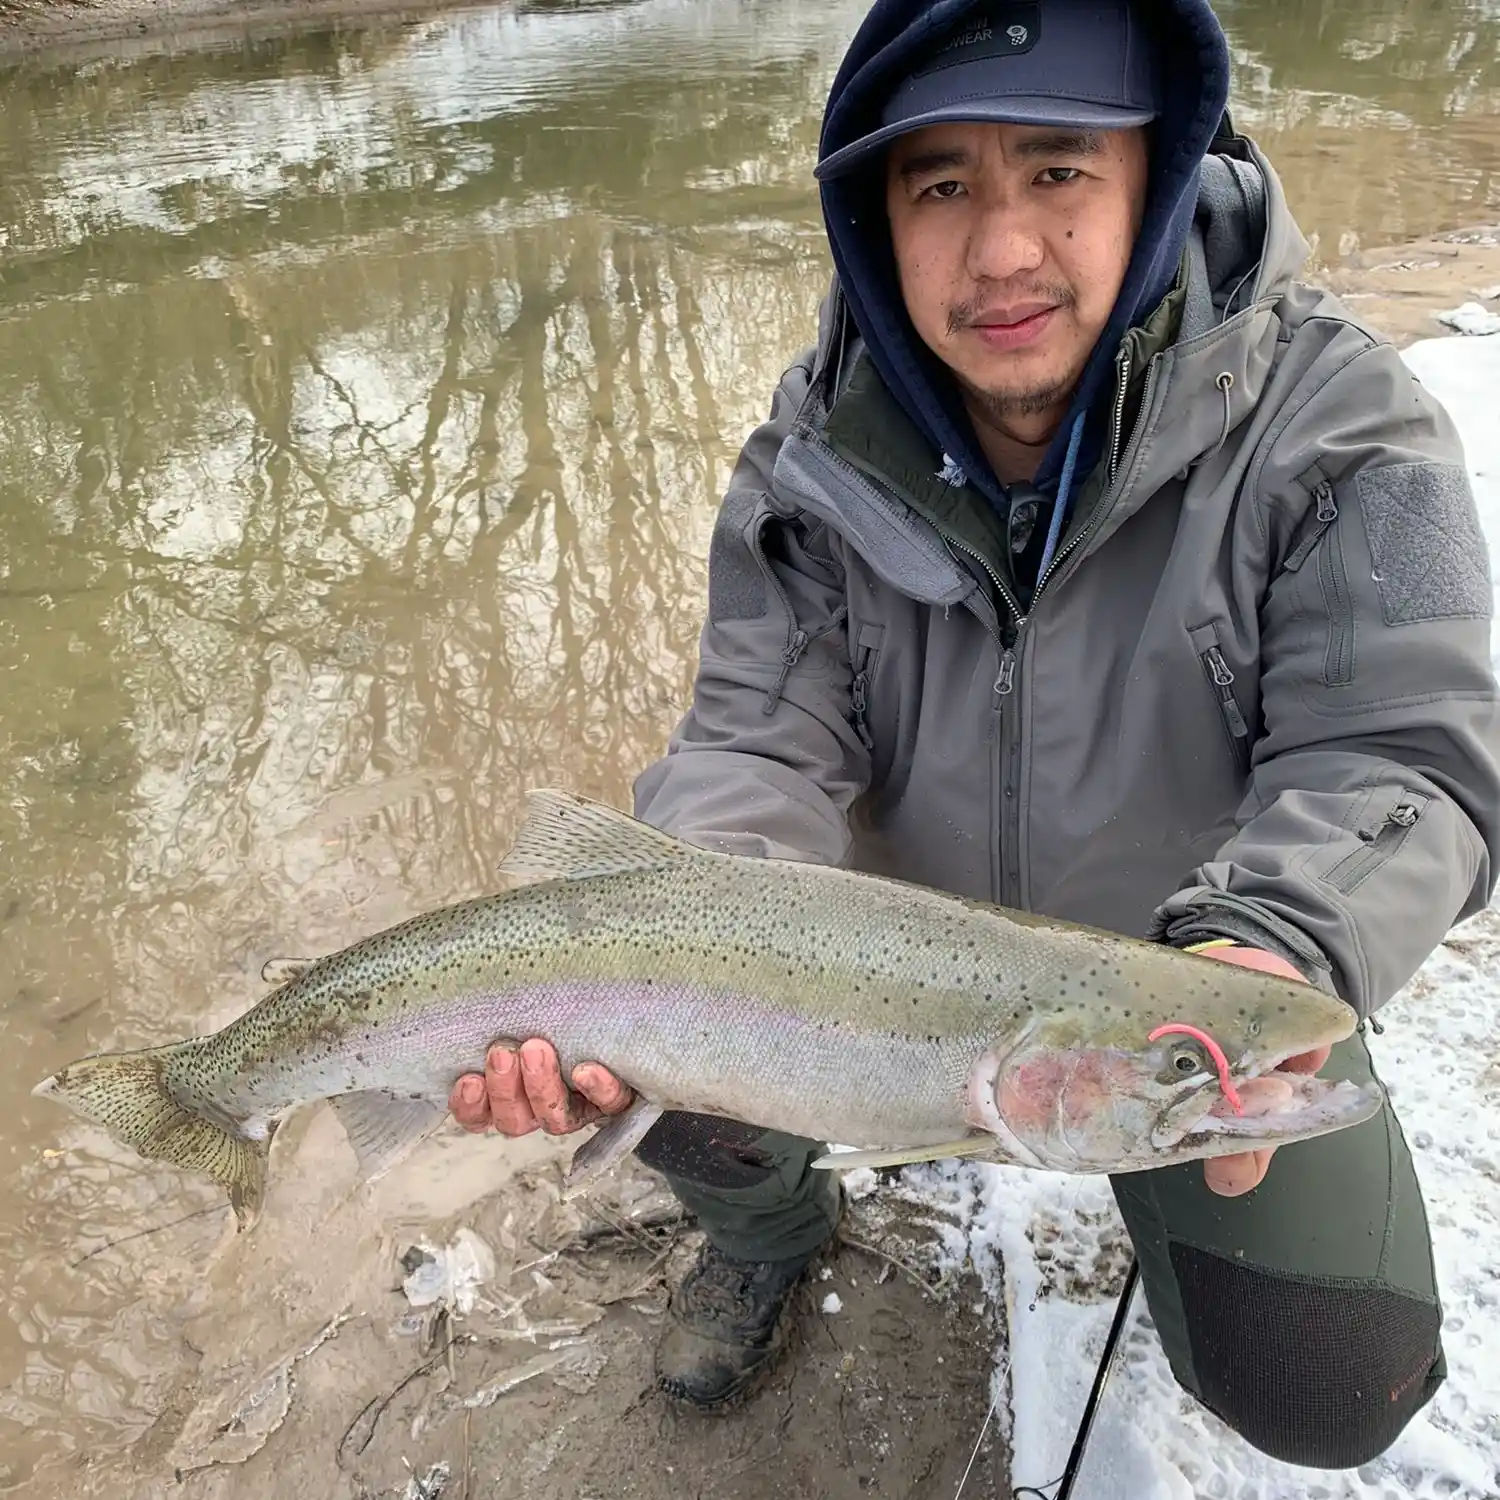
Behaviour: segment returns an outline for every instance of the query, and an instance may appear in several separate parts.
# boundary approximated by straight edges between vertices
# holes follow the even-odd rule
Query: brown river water
[[[422,908],[490,889],[527,786],[557,783],[625,805],[632,776],[659,748],[689,693],[715,501],[782,368],[809,336],[827,270],[811,170],[824,91],[863,6],[858,0],[665,0],[553,3],[449,11],[410,23],[0,74],[0,1290],[0,1488],[24,1485],[43,1459],[129,1443],[152,1413],[176,1357],[165,1311],[223,1228],[212,1192],[139,1161],[28,1092],[35,1081],[83,1051],[142,1045],[220,1025],[256,999],[266,958],[323,953]],[[1500,5],[1494,0],[1225,0],[1235,63],[1235,113],[1275,160],[1320,259],[1500,217]],[[110,1243],[206,1207],[167,1235]]]

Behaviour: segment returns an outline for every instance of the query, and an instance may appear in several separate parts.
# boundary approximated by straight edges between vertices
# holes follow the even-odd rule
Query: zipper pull
[[[1411,803],[1402,803],[1394,807],[1388,815],[1386,821],[1390,824],[1403,829],[1409,829],[1415,825],[1419,817],[1419,809]]]
[[[1249,729],[1233,691],[1236,676],[1229,667],[1220,647],[1213,645],[1203,653],[1203,660],[1208,669],[1212,682],[1218,689],[1221,712],[1231,736],[1236,740],[1248,740]]]
[[[810,643],[810,636],[798,627],[781,654],[782,669],[773,685],[766,693],[762,711],[765,716],[773,715],[780,701],[788,677]]]
[[[1004,699],[1013,691],[1014,683],[1015,655],[1012,649],[1007,648],[1002,655],[997,676],[993,685],[993,689],[996,702],[996,711],[999,711]]]
[[[868,676],[862,668],[853,679],[851,691],[851,703],[856,731],[862,743],[867,750],[873,750],[874,742],[867,723],[868,699]]]
[[[1314,522],[1309,528],[1307,534],[1294,548],[1283,563],[1283,571],[1294,572],[1299,569],[1330,527],[1338,518],[1339,513],[1331,483],[1325,480],[1318,483],[1313,492],[1316,507]]]

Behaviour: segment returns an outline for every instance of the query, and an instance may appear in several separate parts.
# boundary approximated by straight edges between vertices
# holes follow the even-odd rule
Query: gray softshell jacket
[[[1072,509],[1068,533],[1028,612],[1017,606],[994,507],[944,464],[881,386],[834,286],[816,343],[783,375],[769,417],[744,445],[711,544],[708,613],[691,710],[635,788],[638,816],[709,848],[851,866],[1100,927],[1182,943],[1222,934],[1283,953],[1365,1016],[1403,986],[1453,923],[1489,900],[1500,825],[1490,566],[1454,425],[1390,346],[1326,294],[1294,280],[1308,251],[1272,170],[1250,141],[1237,160],[1209,157],[1195,229],[1173,294],[1120,347],[1110,446]]]

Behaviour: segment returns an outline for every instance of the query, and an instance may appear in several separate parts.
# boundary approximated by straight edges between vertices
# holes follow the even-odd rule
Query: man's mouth
[[[968,320],[966,327],[992,348],[1003,349],[1020,347],[1036,340],[1043,334],[1059,310],[1057,303],[1028,301],[1007,306],[986,309]]]

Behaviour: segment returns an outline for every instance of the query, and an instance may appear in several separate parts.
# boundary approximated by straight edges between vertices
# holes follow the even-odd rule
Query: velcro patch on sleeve
[[[708,613],[712,622],[757,620],[765,616],[768,608],[767,582],[747,543],[745,533],[758,503],[753,491],[731,489],[721,507],[712,537],[709,554]]]
[[[1372,556],[1375,580],[1385,623],[1392,626],[1444,619],[1489,617],[1493,598],[1488,551],[1466,475],[1461,467],[1449,464],[1413,463],[1361,470],[1357,480],[1359,498]]]

